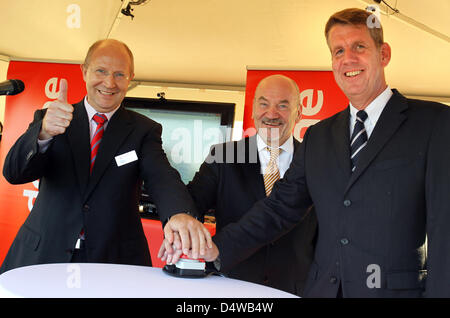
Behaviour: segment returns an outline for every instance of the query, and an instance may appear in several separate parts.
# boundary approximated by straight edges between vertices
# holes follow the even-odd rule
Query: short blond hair
[[[335,13],[330,17],[326,24],[325,29],[325,36],[328,43],[328,38],[331,28],[337,24],[346,25],[359,26],[363,26],[367,27],[369,32],[377,47],[379,47],[384,43],[383,30],[381,24],[376,27],[368,27],[367,22],[372,13],[358,8],[349,8]]]

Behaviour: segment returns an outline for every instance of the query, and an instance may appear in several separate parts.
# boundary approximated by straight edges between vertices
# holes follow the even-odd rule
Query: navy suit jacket
[[[395,90],[388,102],[359,158],[359,166],[351,173],[349,142],[349,108],[309,128],[299,149],[289,169],[282,180],[277,182],[270,197],[257,203],[238,223],[230,225],[218,233],[214,239],[219,249],[223,266],[229,267],[298,222],[309,205],[313,203],[317,216],[319,229],[315,254],[305,289],[305,297],[336,297],[340,284],[345,297],[450,297],[450,108],[442,104],[406,98]]]

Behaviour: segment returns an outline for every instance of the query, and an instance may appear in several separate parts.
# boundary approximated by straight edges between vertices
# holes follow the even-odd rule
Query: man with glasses
[[[211,239],[209,233],[202,224],[186,213],[195,213],[195,207],[177,171],[171,167],[162,148],[161,125],[121,106],[129,84],[134,77],[133,56],[126,44],[115,40],[100,40],[92,45],[81,68],[86,85],[87,95],[79,104],[71,105],[67,102],[67,81],[61,80],[59,98],[43,110],[37,110],[27,131],[18,139],[9,152],[5,161],[3,172],[6,179],[13,184],[25,183],[40,179],[39,195],[30,214],[20,229],[2,265],[1,272],[17,267],[43,263],[78,262],[114,263],[151,266],[151,259],[138,210],[142,180],[148,187],[148,191],[157,206],[161,220],[181,220],[190,236],[205,240]]]

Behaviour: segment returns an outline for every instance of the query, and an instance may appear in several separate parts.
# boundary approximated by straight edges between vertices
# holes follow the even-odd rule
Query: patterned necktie
[[[97,123],[97,127],[91,141],[91,153],[90,170],[91,174],[94,165],[98,150],[104,131],[104,125],[107,120],[107,117],[103,114],[98,114],[98,113],[93,116],[93,120]]]
[[[279,154],[280,150],[279,148],[273,148],[267,147],[267,149],[270,153],[270,159],[264,174],[264,183],[267,197],[268,196],[269,196],[272,190],[273,186],[276,181],[280,179],[280,173],[277,164]]]
[[[351,150],[351,154],[352,172],[356,169],[356,164],[362,149],[363,149],[366,144],[368,139],[366,129],[365,131],[364,122],[368,116],[364,110],[359,110],[356,115],[356,121],[352,135],[351,140],[350,146]]]

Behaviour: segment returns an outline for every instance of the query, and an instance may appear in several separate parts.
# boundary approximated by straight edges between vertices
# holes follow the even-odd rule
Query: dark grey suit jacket
[[[157,205],[161,219],[165,220],[175,213],[186,211],[195,212],[195,207],[191,198],[177,171],[171,167],[161,146],[161,125],[143,116],[120,107],[111,118],[102,139],[92,174],[89,173],[90,151],[89,125],[84,103],[74,105],[73,119],[64,134],[55,136],[46,152],[42,154],[38,151],[37,140],[45,110],[39,110],[35,112],[34,120],[26,131],[11,148],[6,158],[3,170],[5,178],[12,184],[26,183],[40,178],[38,197],[30,214],[20,229],[2,265],[1,272],[17,267],[34,264],[70,261],[80,229],[84,229],[86,236],[85,244],[89,262],[119,263],[142,265],[151,265],[151,260],[138,209],[142,180],[148,185],[149,194]],[[114,157],[135,150],[138,159],[121,166],[117,165]]]
[[[318,239],[313,263],[309,273],[304,295],[310,297],[336,297],[340,284],[345,297],[450,297],[450,107],[437,103],[407,99],[394,89],[394,94],[385,107],[360,158],[358,168],[351,174],[349,142],[349,108],[309,128],[290,168],[283,179],[277,182],[270,197],[257,203],[237,224],[233,224],[219,232],[214,239],[219,248],[223,266],[230,266],[296,223],[303,216],[299,211],[314,203],[318,221]]]
[[[237,222],[257,201],[266,197],[263,177],[260,171],[260,164],[256,146],[256,136],[213,146],[209,155],[187,187],[193,198],[200,213],[205,214],[211,209],[215,209],[216,227],[218,233],[228,224]],[[243,259],[237,264],[224,272],[230,277],[266,285],[302,296],[307,274],[312,261],[317,223],[315,213],[311,211],[300,224],[287,234],[273,241],[261,248],[247,259]],[[294,139],[294,149],[298,149],[300,143]]]

